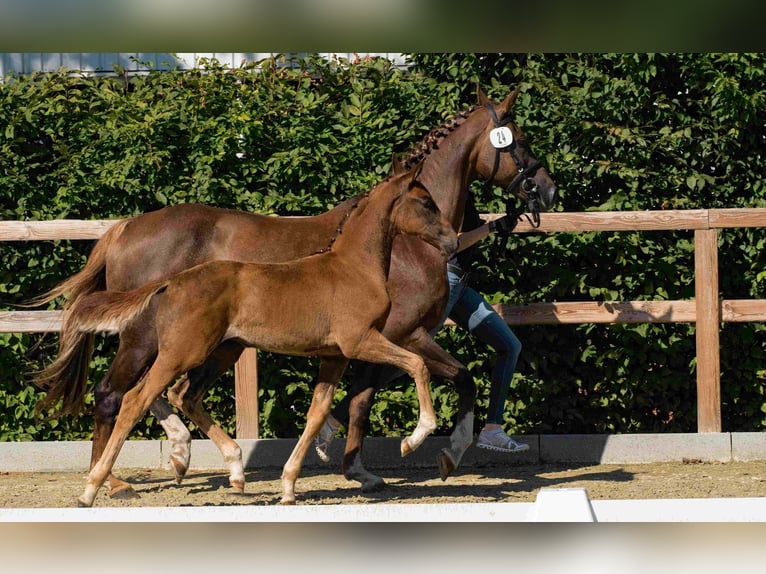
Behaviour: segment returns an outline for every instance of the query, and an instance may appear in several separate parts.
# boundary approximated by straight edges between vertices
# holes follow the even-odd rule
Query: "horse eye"
[[[427,209],[431,211],[435,211],[436,210],[436,206],[435,202],[431,199],[428,199],[424,200],[424,205]]]

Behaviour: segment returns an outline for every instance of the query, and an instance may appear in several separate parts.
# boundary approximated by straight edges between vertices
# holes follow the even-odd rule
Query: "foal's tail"
[[[91,333],[99,331],[114,333],[119,333],[134,319],[146,309],[154,295],[164,290],[171,279],[162,279],[148,284],[128,292],[112,291],[99,291],[80,298],[70,307],[64,318],[64,328],[65,332],[82,333]]]
[[[37,411],[54,408],[59,398],[63,401],[55,415],[76,414],[82,409],[86,387],[87,362],[92,351],[92,334],[99,331],[119,333],[149,305],[154,295],[164,290],[169,279],[152,282],[130,292],[106,291],[99,291],[78,297],[65,313],[62,328],[59,355],[53,363],[37,375],[34,380],[37,385],[47,390],[45,397],[40,400],[36,407]]]
[[[53,407],[61,398],[62,402],[60,411],[54,415],[76,414],[81,410],[86,390],[88,369],[93,348],[94,337],[92,333],[79,332],[70,330],[65,322],[60,333],[59,352],[57,360],[49,367],[34,377],[33,382],[47,391],[46,396],[39,401],[36,408],[38,412]],[[84,267],[77,273],[62,282],[46,293],[32,300],[27,306],[39,306],[50,302],[61,296],[65,296],[64,309],[71,307],[81,297],[106,288],[106,258],[127,225],[132,220],[126,219],[117,222],[108,229],[95,245]]]

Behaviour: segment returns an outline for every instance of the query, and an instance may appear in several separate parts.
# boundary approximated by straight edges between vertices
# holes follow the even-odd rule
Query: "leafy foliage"
[[[380,58],[353,62],[308,57],[291,62],[283,57],[228,70],[209,60],[200,70],[88,78],[64,72],[12,78],[0,85],[0,217],[7,220],[125,217],[180,202],[196,202],[267,213],[313,215],[373,186],[389,172],[391,151],[406,152],[445,118],[475,103],[476,81],[496,100],[520,83],[523,91],[513,110],[531,145],[559,183],[562,211],[766,207],[766,185],[763,178],[766,56],[757,54],[411,54],[411,70],[400,70]],[[528,326],[516,328],[524,347],[506,411],[507,428],[515,432],[676,432],[696,430],[694,325]],[[693,249],[690,233],[592,233],[515,236],[506,245],[485,241],[473,284],[495,302],[681,299],[694,297]],[[0,334],[0,441],[89,438],[92,419],[37,421],[31,414],[38,392],[26,382],[26,375],[50,361],[57,348],[54,336]],[[762,430],[766,424],[765,380],[766,338],[763,324],[725,325],[721,341],[724,430]],[[4,242],[0,270],[0,297],[6,309],[44,291],[81,268],[91,247],[87,242]],[[317,364],[313,361],[260,354],[261,429],[264,436],[295,436],[301,429]],[[764,298],[764,230],[748,229],[721,233],[721,293],[724,298]],[[371,420],[373,434],[400,434],[414,425],[416,400],[412,385],[402,384],[380,393]],[[484,412],[493,353],[459,330],[444,330],[438,340],[471,370],[479,384],[478,417]],[[234,433],[233,385],[229,376],[209,392],[208,404],[216,419]],[[442,433],[448,429],[456,404],[449,386],[433,385]],[[116,345],[112,338],[100,337],[92,365],[92,381],[103,376]],[[502,190],[475,187],[481,211],[502,211]],[[136,436],[160,436],[150,417],[135,430]]]

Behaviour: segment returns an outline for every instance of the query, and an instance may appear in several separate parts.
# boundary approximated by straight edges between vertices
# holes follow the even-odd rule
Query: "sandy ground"
[[[511,466],[497,464],[480,468],[460,469],[457,475],[442,483],[435,469],[403,468],[376,471],[387,481],[387,487],[378,493],[362,494],[356,482],[350,482],[335,471],[306,470],[296,485],[297,504],[345,504],[471,502],[533,502],[540,488],[586,488],[590,499],[712,498],[727,497],[766,497],[766,462],[703,463],[691,461],[653,464],[581,466],[545,465]],[[233,494],[224,471],[190,471],[181,485],[176,484],[170,471],[141,469],[122,469],[118,475],[134,484],[141,498],[130,500],[111,500],[102,487],[94,506],[178,506],[269,505],[278,503],[281,489],[278,470],[260,470],[247,472],[246,494]],[[0,473],[0,506],[17,508],[60,507],[74,506],[84,487],[85,473],[5,473]]]

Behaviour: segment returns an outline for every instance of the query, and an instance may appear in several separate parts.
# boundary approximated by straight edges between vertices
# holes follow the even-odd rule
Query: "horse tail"
[[[61,403],[54,416],[67,414],[76,415],[82,410],[87,384],[87,369],[93,343],[93,333],[100,331],[119,333],[134,319],[146,309],[155,294],[164,290],[169,282],[165,279],[153,282],[129,292],[107,291],[99,291],[81,296],[65,312],[61,334],[59,354],[53,363],[35,376],[33,382],[47,392],[38,402],[35,409],[38,413],[45,409],[49,411],[55,407],[60,399]]]
[[[94,334],[69,330],[65,322],[60,333],[58,358],[52,365],[34,377],[33,382],[47,391],[46,396],[38,401],[36,408],[38,413],[44,408],[51,409],[61,398],[62,406],[57,415],[70,414],[76,415],[82,408],[87,385],[87,375],[94,344]],[[131,219],[116,221],[96,243],[84,267],[77,273],[62,282],[46,293],[31,300],[25,307],[33,307],[46,304],[62,296],[67,296],[62,308],[67,309],[79,298],[93,292],[106,289],[105,269],[107,256]]]
[[[120,333],[125,327],[129,323],[145,310],[150,303],[153,296],[167,287],[171,279],[163,279],[151,282],[134,290],[125,292],[115,291],[99,291],[79,298],[66,313],[64,319],[64,330],[74,332],[91,332],[104,331],[112,333]]]

